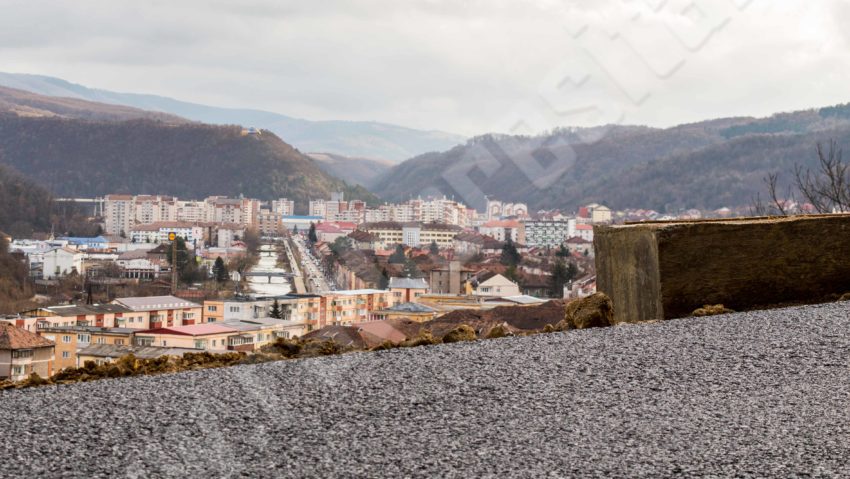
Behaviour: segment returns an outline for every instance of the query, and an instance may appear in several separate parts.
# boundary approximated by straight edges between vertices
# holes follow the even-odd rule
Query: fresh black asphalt
[[[0,476],[5,477],[553,477],[799,477],[850,477],[850,306],[849,302],[609,328],[272,363],[153,377],[132,378],[0,393]]]

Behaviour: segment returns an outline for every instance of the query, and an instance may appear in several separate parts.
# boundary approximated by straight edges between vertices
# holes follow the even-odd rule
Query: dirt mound
[[[596,327],[606,327],[614,324],[613,315],[613,304],[610,298],[603,293],[594,293],[593,295],[573,301],[567,304],[565,313],[564,320],[560,322],[556,328],[560,330],[577,329],[582,329]]]
[[[473,341],[477,339],[475,330],[466,324],[461,324],[461,325],[450,331],[443,337],[443,343],[450,343],[466,341]]]
[[[542,330],[547,324],[554,325],[564,318],[565,304],[564,300],[553,300],[537,306],[501,306],[488,310],[460,310],[451,312],[426,324],[431,324],[435,326],[445,323],[455,325],[463,323],[469,324],[478,330],[480,326],[490,325],[494,327],[499,324],[506,323],[511,329],[519,331],[533,331]]]

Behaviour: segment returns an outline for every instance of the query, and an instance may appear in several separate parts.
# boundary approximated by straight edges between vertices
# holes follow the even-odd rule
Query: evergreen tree
[[[217,283],[222,283],[227,282],[229,278],[229,273],[223,259],[219,256],[215,261],[213,268],[213,275]]]
[[[277,299],[275,299],[272,306],[269,316],[272,318],[278,319],[282,319],[282,313],[280,307],[280,305]]]
[[[503,247],[501,254],[500,260],[501,264],[508,266],[515,266],[519,264],[521,257],[515,245],[510,237],[508,237]]]
[[[186,282],[190,282],[197,279],[198,268],[194,256],[188,249],[184,238],[180,236],[175,236],[176,248],[176,266],[178,270],[178,274],[181,281]],[[175,267],[175,262],[172,253],[173,249],[170,243],[166,250],[166,258],[169,264]]]
[[[503,276],[510,280],[514,282],[519,283],[519,274],[515,265],[508,266],[503,274]]]
[[[395,250],[389,258],[387,262],[394,264],[401,264],[405,263],[406,257],[404,249],[401,244],[397,244]]]
[[[561,244],[557,252],[556,251],[556,256],[563,258],[569,257],[570,256],[570,252],[569,251],[565,246],[566,245]]]
[[[388,288],[389,284],[389,276],[387,271],[386,268],[382,268],[382,271],[379,280],[378,289],[385,290]]]
[[[315,244],[313,243],[319,242],[318,241],[315,224],[311,222],[308,234],[308,238],[309,242]]]
[[[437,241],[432,241],[429,247],[429,250],[431,254],[435,255],[439,254],[439,247],[436,242]]]
[[[575,263],[571,262],[570,261],[567,265],[568,279],[570,281],[574,280],[577,276],[579,271],[578,272],[578,268]]]
[[[572,278],[568,268],[564,261],[559,259],[554,264],[551,270],[551,286],[554,296],[560,297],[564,287]]]
[[[404,266],[402,272],[402,276],[413,278],[417,278],[422,277],[421,271],[415,262],[409,259],[405,259]]]

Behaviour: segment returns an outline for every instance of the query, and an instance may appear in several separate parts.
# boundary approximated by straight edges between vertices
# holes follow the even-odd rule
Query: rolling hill
[[[131,120],[120,122],[100,122],[59,118],[34,118],[5,113],[0,115],[0,162],[11,166],[60,196],[88,196],[118,193],[138,194],[147,193],[169,194],[187,198],[201,198],[212,195],[245,196],[266,199],[287,197],[296,201],[296,208],[303,211],[309,198],[327,198],[332,191],[345,191],[349,197],[374,201],[374,197],[363,188],[350,186],[324,172],[310,159],[267,130],[256,136],[243,136],[241,127],[208,125],[191,123],[176,125],[146,120]]]
[[[221,126],[190,122],[178,117],[126,107],[70,99],[46,97],[4,87],[0,92],[0,161],[58,196],[84,197],[114,193],[146,193],[169,194],[187,198],[201,198],[212,195],[246,196],[267,199],[286,197],[295,200],[298,211],[305,211],[308,199],[328,197],[332,191],[345,191],[349,197],[375,202],[376,198],[362,187],[350,185],[324,172],[315,161],[300,152],[269,131],[247,136],[239,126]]]
[[[465,141],[463,136],[437,131],[423,131],[385,123],[354,121],[311,121],[266,111],[247,109],[221,108],[180,101],[162,96],[128,93],[120,93],[90,88],[48,76],[8,73],[0,73],[0,85],[28,91],[47,96],[73,98],[109,104],[124,105],[150,111],[163,112],[199,122],[228,125],[237,124],[270,130],[289,142],[301,151],[330,152],[346,156],[387,160],[397,163],[425,152],[445,150]]]
[[[779,172],[781,182],[789,181],[794,164],[813,165],[816,160],[814,149],[816,143],[836,139],[840,145],[850,146],[850,104],[775,115],[768,118],[733,118],[714,120],[662,129],[634,126],[614,126],[591,129],[562,129],[539,137],[480,136],[446,152],[425,154],[394,167],[382,175],[372,186],[373,192],[389,200],[401,200],[421,192],[455,195],[481,210],[485,195],[509,201],[525,201],[534,209],[561,209],[572,212],[577,206],[593,201],[605,203],[614,208],[650,208],[662,211],[677,211],[683,208],[711,209],[749,204],[756,192],[764,190],[763,179],[768,173]]]

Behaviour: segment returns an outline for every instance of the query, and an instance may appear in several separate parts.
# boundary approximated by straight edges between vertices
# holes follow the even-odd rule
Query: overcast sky
[[[69,1],[0,0],[0,70],[51,75],[92,87],[128,92],[151,93],[218,106],[259,108],[308,119],[372,120],[470,135],[493,131],[539,131],[558,126],[635,123],[663,126],[723,116],[760,115],[850,101],[850,4],[840,0],[539,0],[523,2],[515,0],[367,0]]]

